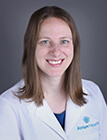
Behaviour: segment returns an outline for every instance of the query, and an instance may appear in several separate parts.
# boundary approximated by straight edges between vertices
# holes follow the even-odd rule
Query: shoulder
[[[36,104],[33,102],[28,102],[28,100],[21,99],[14,95],[15,94],[17,94],[17,92],[19,89],[20,88],[24,86],[24,80],[23,80],[19,81],[19,82],[9,89],[5,91],[5,92],[0,95],[0,114],[1,112],[0,118],[4,117],[5,116],[11,117],[11,113],[12,114],[19,116],[19,114],[21,114],[23,112],[27,112],[27,111],[32,109],[33,107],[33,110],[36,109]]]
[[[4,92],[0,95],[0,110],[7,106],[14,109],[19,108],[21,108],[21,110],[24,108],[29,108],[27,107],[31,104],[35,104],[35,108],[37,106],[35,102],[31,103],[29,99],[21,99],[18,97],[14,95],[16,94],[17,95],[20,88],[22,88],[25,84],[24,85],[24,80],[23,79],[21,80],[13,86]]]
[[[9,111],[13,110],[16,111],[14,110],[18,110],[16,109],[20,107],[20,99],[13,94],[16,93],[17,93],[18,89],[22,86],[23,82],[23,80],[22,80],[20,81],[12,87],[7,90],[0,95],[0,110],[1,114],[4,114],[9,112]],[[8,110],[8,112],[6,111],[7,110]]]
[[[20,139],[18,133],[19,135],[19,127],[20,127],[18,122],[20,121],[20,117],[19,116],[22,108],[20,99],[13,94],[13,92],[17,92],[19,87],[21,87],[23,83],[23,80],[22,80],[15,85],[9,89],[5,91],[5,92],[0,95],[0,134],[4,134],[2,135],[0,135],[0,139],[2,136],[2,140],[4,138],[6,139],[8,137],[11,139],[15,139],[16,137]],[[12,129],[9,128],[14,128]]]
[[[20,80],[20,81],[10,88],[4,92],[0,95],[0,101],[5,100],[9,100],[7,101],[11,100],[10,101],[14,99],[14,100],[18,100],[18,98],[13,94],[16,94],[18,92],[19,88],[23,87],[24,85],[24,80]]]
[[[82,79],[82,83],[83,91],[85,92],[89,95],[91,95],[95,94],[95,95],[100,93],[101,95],[101,91],[98,85],[92,81],[88,80],[86,80]]]
[[[18,110],[22,110],[21,109],[25,104],[27,107],[27,102],[21,99],[14,95],[19,93],[16,93],[20,90],[18,89],[24,86],[24,80],[23,79],[21,80],[13,86],[4,92],[0,95],[0,113],[1,111],[5,113],[6,112],[7,114],[6,110],[11,111],[9,110],[13,110],[15,112],[20,111]]]
[[[83,88],[89,88],[87,87],[94,88],[98,88],[98,86],[95,82],[88,80],[82,79],[82,82]]]
[[[82,79],[82,84],[83,90],[87,95],[86,99],[89,101],[93,101],[94,105],[96,103],[99,105],[104,104],[105,107],[106,105],[106,103],[104,99],[103,94],[101,90],[97,84],[91,81]]]

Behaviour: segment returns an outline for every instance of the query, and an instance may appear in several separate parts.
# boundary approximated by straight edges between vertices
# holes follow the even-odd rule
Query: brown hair
[[[86,99],[82,96],[87,94],[83,93],[81,80],[80,61],[80,41],[78,32],[74,21],[70,14],[64,10],[58,7],[54,6],[48,7],[50,6],[46,6],[34,12],[31,17],[25,34],[24,39],[24,51],[22,63],[23,75],[25,84],[23,88],[20,88],[19,94],[20,93],[22,94],[18,95],[17,96],[22,99],[27,98],[25,99],[30,99],[30,101],[36,101],[34,102],[38,105],[41,105],[43,101],[44,96],[43,94],[42,85],[40,80],[39,73],[35,58],[35,51],[36,47],[35,47],[37,43],[40,26],[44,19],[51,17],[56,17],[61,19],[65,21],[69,26],[72,32],[73,37],[74,51],[74,57],[72,62],[68,68],[67,69],[65,73],[64,86],[66,93],[70,93],[69,94],[73,102],[80,106],[86,103]]]

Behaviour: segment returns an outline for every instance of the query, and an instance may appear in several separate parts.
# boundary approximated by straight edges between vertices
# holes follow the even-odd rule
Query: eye
[[[51,43],[47,40],[43,40],[42,42],[41,40],[41,44],[47,44]]]
[[[39,43],[42,47],[43,46],[49,47],[51,43],[50,40],[47,40],[43,39],[39,41]]]
[[[68,44],[70,42],[67,40],[63,40],[62,39],[61,44]]]

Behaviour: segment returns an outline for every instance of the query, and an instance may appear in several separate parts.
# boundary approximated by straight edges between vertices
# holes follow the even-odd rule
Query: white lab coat
[[[39,107],[33,102],[29,102],[28,104],[25,100],[21,100],[12,94],[12,91],[17,91],[17,88],[22,86],[24,83],[22,79],[20,82],[13,87],[2,94],[0,98],[0,140],[107,140],[107,107],[101,92],[100,91],[98,87],[98,86],[91,82],[90,81],[82,80],[83,84],[83,88],[84,92],[88,94],[88,96],[86,96],[88,103],[81,107],[73,103],[71,99],[69,98],[67,102],[65,121],[65,132],[62,128],[54,115],[52,111],[45,100],[43,102],[43,106],[39,106]]]

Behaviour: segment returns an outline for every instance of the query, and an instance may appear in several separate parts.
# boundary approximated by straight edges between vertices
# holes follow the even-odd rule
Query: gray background
[[[107,102],[107,95],[106,91],[107,87],[107,74],[106,76],[107,68],[107,62],[106,64],[107,56],[107,1],[101,0],[1,0],[0,3],[0,93],[1,93],[13,85],[22,78],[21,69],[21,62],[23,51],[23,39],[28,22],[31,15],[34,11],[43,6],[52,5],[60,6],[66,10],[71,14],[75,21],[80,35],[81,41],[81,62],[82,78],[88,79],[93,81],[99,85],[101,89],[106,100]]]

